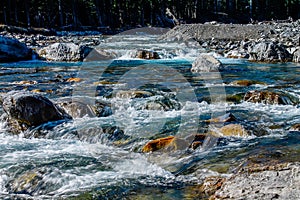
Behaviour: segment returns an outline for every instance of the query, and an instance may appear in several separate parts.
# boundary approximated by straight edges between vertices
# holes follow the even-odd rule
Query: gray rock
[[[245,173],[240,173],[232,177],[223,184],[220,190],[219,190],[214,194],[215,199],[277,199],[300,199],[300,163],[293,163],[279,170],[271,170],[259,171],[251,174]]]
[[[44,58],[49,61],[66,61],[73,62],[82,61],[86,55],[87,55],[90,50],[87,51],[83,45],[81,48],[81,46],[71,43],[55,43],[51,45],[50,45],[39,50],[38,53],[40,57]]]
[[[200,54],[195,60],[192,65],[191,71],[194,73],[209,72],[215,72],[221,70],[223,67],[222,63],[214,57],[212,55],[206,54]]]
[[[299,64],[300,60],[300,48],[298,48],[298,49],[294,51],[293,56],[292,62],[293,61],[294,62],[298,62]]]
[[[266,62],[285,62],[293,60],[291,55],[283,45],[275,43],[276,42],[261,42],[253,45],[248,48],[249,56],[250,54],[249,60],[253,61]]]
[[[7,62],[25,60],[30,60],[32,55],[32,50],[30,49],[24,44],[15,39],[6,37],[0,36],[0,62]]]
[[[52,121],[67,120],[72,118],[67,114],[59,107],[54,104],[48,99],[38,94],[28,92],[20,91],[12,91],[3,96],[2,101],[3,110],[8,115],[9,123],[12,129],[11,132],[18,133],[31,127],[39,126],[40,125]]]

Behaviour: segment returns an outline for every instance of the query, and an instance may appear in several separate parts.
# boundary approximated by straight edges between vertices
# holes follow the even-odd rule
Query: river
[[[5,127],[6,120],[1,117],[0,126],[0,199],[59,199],[63,198],[126,199],[194,199],[192,188],[202,183],[205,177],[220,175],[226,176],[237,170],[251,158],[267,163],[270,159],[284,161],[299,161],[300,141],[299,131],[288,131],[291,126],[300,122],[300,109],[298,105],[273,105],[243,101],[242,96],[247,92],[253,90],[277,90],[298,99],[300,94],[300,65],[293,63],[266,64],[249,62],[243,59],[229,59],[218,57],[225,67],[219,72],[196,74],[190,72],[191,66],[197,55],[205,50],[198,47],[196,42],[169,42],[156,40],[159,36],[140,31],[134,35],[124,33],[120,35],[104,38],[99,47],[107,52],[113,53],[118,58],[113,60],[90,56],[86,61],[81,63],[50,62],[35,60],[23,62],[0,64],[0,92],[4,93],[13,90],[26,90],[40,93],[56,102],[69,98],[89,102],[107,102],[110,106],[110,115],[101,117],[83,116],[62,124],[40,127],[18,135],[12,135]],[[245,137],[223,137],[204,142],[203,147],[191,150],[186,146],[178,150],[167,152],[142,153],[141,149],[150,140],[173,135],[184,138],[197,133],[206,133],[210,126],[205,120],[224,115],[229,112],[235,116],[237,123],[242,124],[250,134]],[[156,60],[146,60],[131,58],[136,49],[146,49],[156,51],[162,59]],[[233,84],[238,80],[250,80],[254,84],[244,85]],[[66,81],[75,77],[81,78],[78,82]],[[113,130],[111,134],[105,134],[107,129]],[[0,107],[0,115],[4,112]],[[81,135],[79,140],[76,135]]]

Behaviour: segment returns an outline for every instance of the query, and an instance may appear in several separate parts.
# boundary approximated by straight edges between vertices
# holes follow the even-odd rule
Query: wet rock
[[[262,85],[267,85],[264,83],[259,81],[251,80],[237,80],[232,82],[231,81],[230,85],[247,86],[249,86],[257,84]]]
[[[174,136],[168,136],[168,137],[156,139],[149,142],[142,148],[142,152],[146,153],[150,152],[159,151],[157,150],[170,151],[186,149],[189,145],[188,142],[183,139],[178,138]]]
[[[64,98],[56,102],[59,106],[65,110],[68,115],[72,116],[72,118],[81,118],[85,116],[92,117],[106,117],[112,114],[111,106],[109,103],[102,101],[98,101],[100,100],[93,101],[85,99],[75,98]]]
[[[16,179],[9,183],[7,187],[8,187],[11,192],[19,194],[26,194],[33,195],[39,191],[44,182],[43,180],[43,176],[45,172],[42,170],[35,170],[27,172],[26,172],[23,174],[22,174]]]
[[[225,113],[227,114],[218,117],[207,120],[205,120],[205,122],[210,123],[219,123],[232,122],[237,120],[235,116],[231,113]]]
[[[192,138],[187,137],[189,138],[186,138],[188,142],[189,141],[192,140],[190,144],[189,148],[194,150],[201,146],[204,142],[205,138],[206,140],[206,135],[204,134],[198,134],[190,136]]]
[[[292,60],[292,56],[282,44],[278,44],[274,42],[259,42],[261,43],[254,44],[254,45],[249,47],[248,51],[250,56],[249,59],[250,61],[269,62],[287,62]]]
[[[192,66],[191,70],[193,73],[210,72],[216,72],[222,69],[223,67],[222,63],[214,57],[212,55],[206,54],[200,54],[195,60],[192,64]]]
[[[28,128],[40,125],[44,123],[52,121],[65,120],[72,119],[69,115],[64,112],[64,110],[57,106],[48,99],[38,94],[34,93],[19,91],[11,91],[2,97],[3,104],[2,102],[3,109],[8,116],[9,121],[12,126],[13,124],[13,132],[19,132]]]
[[[297,49],[297,50],[293,52],[293,57],[292,61],[295,62],[299,63],[300,61],[300,48]]]
[[[229,124],[220,128],[216,128],[216,129],[210,131],[208,134],[219,137],[226,137],[230,136],[239,137],[244,137],[249,135],[249,134],[243,126],[239,124]]]
[[[259,103],[281,105],[293,105],[297,103],[298,103],[299,100],[291,95],[280,91],[269,91],[265,90],[261,91],[255,90],[254,91],[250,91],[246,93],[244,97],[244,101],[255,103]]]
[[[84,59],[86,52],[85,53],[85,48],[80,46],[73,43],[55,43],[48,46],[41,49],[40,49],[38,53],[40,57],[44,58],[49,61],[63,61],[76,62],[81,61]]]
[[[243,93],[239,93],[237,94],[229,95],[228,93],[226,96],[226,100],[227,102],[240,103],[242,101],[245,94]]]
[[[165,111],[176,110],[180,110],[182,107],[180,103],[175,99],[170,98],[165,96],[155,96],[155,97],[147,101],[142,107],[142,109],[153,110],[161,110]]]
[[[296,124],[292,125],[289,129],[289,131],[300,131],[300,124]]]
[[[110,103],[102,101],[97,100],[95,104],[94,109],[95,112],[97,117],[105,117],[109,116],[113,114],[113,112],[111,108],[112,107]]]
[[[91,117],[95,117],[96,115],[96,114],[93,109],[93,107],[88,104],[85,103],[80,101],[74,100],[66,101],[68,100],[62,100],[56,103],[65,110],[68,115],[72,116],[72,118],[81,118],[85,116]]]
[[[80,82],[84,80],[82,78],[74,77],[70,77],[72,78],[68,78],[66,81],[66,82],[70,82],[74,83],[75,82]]]
[[[144,50],[137,50],[135,54],[136,55],[133,55],[134,58],[147,59],[160,59],[160,57],[158,53],[154,51]]]
[[[8,62],[24,60],[31,60],[32,58],[32,50],[30,49],[24,44],[15,39],[6,37],[0,36],[0,62]]]
[[[210,199],[299,199],[300,195],[299,185],[300,185],[300,163],[290,163],[287,165],[280,165],[272,167],[262,167],[261,170],[257,170],[253,172],[239,173],[226,180],[221,187]]]
[[[150,92],[141,90],[134,90],[132,91],[120,91],[116,92],[116,95],[114,95],[118,98],[146,98],[154,95]]]

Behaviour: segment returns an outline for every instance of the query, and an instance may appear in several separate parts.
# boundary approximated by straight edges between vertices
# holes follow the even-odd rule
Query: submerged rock
[[[22,91],[11,91],[2,97],[2,102],[3,109],[7,115],[9,120],[9,124],[11,124],[13,129],[12,131],[16,133],[27,129],[31,127],[37,126],[51,121],[67,120],[72,118],[67,114],[66,114],[64,110],[57,106],[48,99],[47,98],[35,93],[26,92]]]
[[[226,137],[230,136],[239,137],[244,137],[249,135],[249,134],[243,126],[239,124],[229,124],[220,128],[212,130],[208,133],[211,135],[219,137]]]
[[[249,60],[253,61],[266,62],[287,62],[292,60],[292,56],[282,44],[278,44],[274,42],[261,42],[259,43],[254,45],[248,48],[249,56],[250,54]]]
[[[32,50],[30,49],[24,44],[15,39],[0,36],[0,62],[8,62],[24,60],[28,60],[32,59]]]
[[[144,98],[149,97],[154,95],[150,92],[141,90],[134,90],[130,91],[130,90],[128,91],[120,91],[116,92],[115,96],[118,98]]]
[[[193,73],[210,72],[216,72],[222,69],[223,67],[222,63],[213,56],[208,54],[200,54],[195,60],[192,64],[192,66],[191,70]]]
[[[263,85],[267,85],[264,83],[259,81],[249,80],[237,80],[232,82],[231,81],[230,85],[247,86],[250,86],[256,84]]]
[[[25,172],[25,173],[20,175],[18,178],[14,180],[10,183],[7,186],[10,191],[14,193],[21,194],[26,194],[33,195],[35,194],[40,190],[44,188],[41,188],[44,182],[43,180],[43,176],[45,172],[42,170],[31,170],[33,171]]]
[[[164,96],[155,96],[155,97],[147,101],[142,107],[143,109],[152,110],[161,110],[165,111],[176,110],[180,110],[182,107],[182,105],[175,99]]]
[[[64,61],[75,62],[82,61],[87,54],[88,53],[85,48],[85,46],[81,46],[71,43],[55,43],[48,46],[41,49],[40,49],[38,53],[40,57],[44,58],[49,61]]]
[[[278,105],[276,104],[283,105],[293,105],[297,103],[298,103],[299,100],[291,95],[280,91],[274,91],[261,90],[263,91],[253,90],[255,91],[250,91],[246,93],[244,97],[244,101],[255,103],[273,104]]]

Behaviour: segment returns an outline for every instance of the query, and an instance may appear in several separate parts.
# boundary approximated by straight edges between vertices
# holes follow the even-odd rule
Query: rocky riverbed
[[[104,58],[115,58],[119,52],[126,55],[107,64],[106,59],[95,62],[80,63],[94,46],[102,44],[104,36],[100,34],[82,35],[65,34],[59,36],[37,35],[3,32],[2,48],[7,49],[21,50],[32,56],[38,56],[50,62],[37,61],[9,63],[30,58],[26,57],[15,57],[7,51],[2,57],[9,56],[1,65],[0,100],[0,150],[0,198],[59,198],[79,196],[84,199],[95,197],[113,199],[123,197],[130,199],[161,198],[184,199],[299,199],[299,123],[299,110],[300,88],[298,75],[299,67],[297,61],[299,21],[287,23],[268,22],[260,24],[238,25],[216,23],[178,26],[161,36],[158,43],[157,36],[145,35],[143,31],[136,35],[120,36],[107,41],[101,53]],[[180,51],[173,51],[177,46],[171,43],[179,40],[189,44],[190,40],[197,43],[201,54],[197,50],[191,62],[188,57],[180,58]],[[246,58],[252,61],[228,59],[223,57]],[[194,52],[188,46],[179,50]],[[196,95],[187,102],[185,96]],[[184,90],[184,99],[179,97]],[[222,77],[211,76],[219,73]],[[191,84],[192,89],[184,87]],[[13,38],[19,38],[24,44]],[[139,68],[146,65],[151,68]],[[132,83],[134,87],[127,88]],[[182,136],[177,136],[183,130]],[[178,72],[185,77],[178,76]]]
[[[194,40],[198,42],[200,46],[205,52],[216,53],[220,56],[231,58],[245,58],[257,62],[300,62],[300,20],[288,22],[280,23],[273,21],[254,24],[222,24],[214,22],[203,24],[185,24],[177,26],[160,37],[161,40],[172,41],[180,40],[181,41]],[[6,31],[2,31],[0,35],[11,38],[14,38],[25,44],[42,58],[52,61],[78,61],[83,60],[90,50],[100,44],[103,40],[103,35],[99,32],[58,32],[54,35],[50,35],[22,33],[23,34]],[[135,55],[142,58],[153,57],[152,54],[158,54],[150,51],[149,56]],[[68,54],[68,58],[59,54]],[[25,55],[22,59],[26,59]]]

